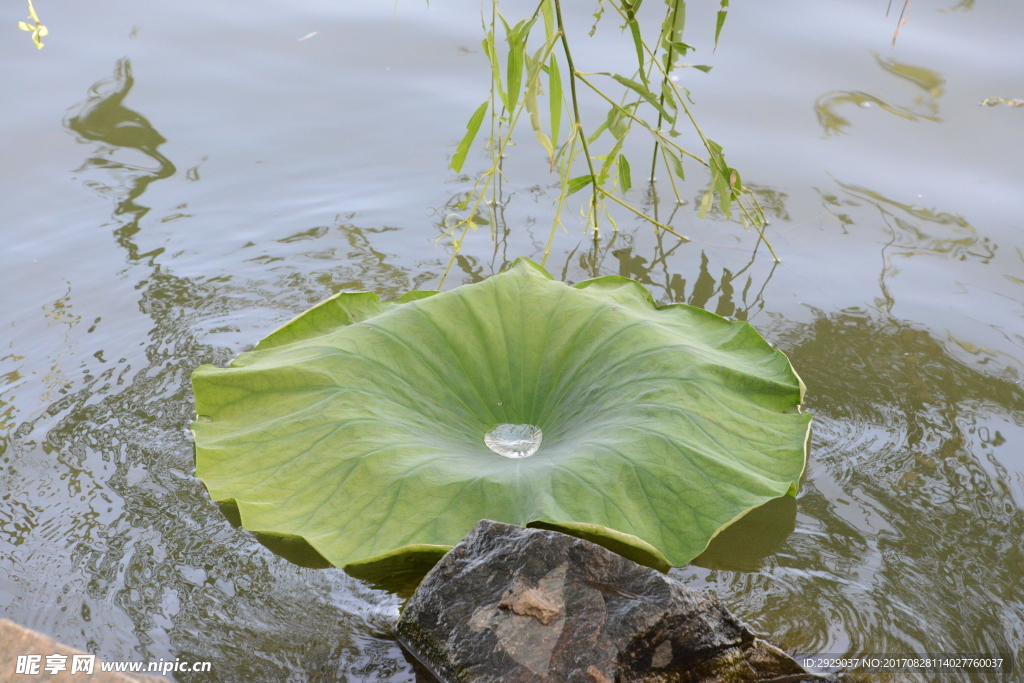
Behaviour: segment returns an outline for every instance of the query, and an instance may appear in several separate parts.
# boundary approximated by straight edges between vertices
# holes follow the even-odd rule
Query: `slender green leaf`
[[[665,149],[663,146],[663,151],[668,159],[673,171],[681,180],[685,180],[685,174],[680,156],[670,149]]]
[[[530,31],[537,18],[533,18],[519,22],[508,34],[507,38],[509,49],[507,64],[507,93],[511,112],[518,104],[519,94],[522,83],[523,67],[526,60],[526,45]]]
[[[602,160],[602,165],[598,175],[597,182],[597,186],[603,186],[606,182],[609,176],[612,164],[617,160],[619,153],[623,146],[624,138],[619,138],[608,154],[602,157],[595,157]]]
[[[557,27],[554,4],[554,0],[544,0],[541,6],[541,12],[545,27],[545,35],[549,38],[555,35]]]
[[[665,0],[668,8],[659,39],[659,43],[666,52],[672,50],[683,56],[692,47],[681,42],[683,32],[685,24],[686,9],[684,0]]]
[[[474,113],[471,117],[467,125],[467,132],[459,144],[455,153],[452,158],[450,166],[455,172],[460,172],[470,148],[478,132],[489,104],[489,102],[484,102]]]
[[[721,0],[720,7],[721,8],[717,13],[714,46],[716,50],[719,40],[720,34],[725,22],[727,16],[729,4],[729,0]]]
[[[626,116],[621,108],[616,107],[612,107],[606,119],[607,128],[615,138],[621,141],[628,131],[628,127],[625,121]]]
[[[594,36],[597,30],[597,26],[604,14],[605,10],[605,0],[597,0],[598,9],[593,15],[594,23],[588,33],[590,37]]]
[[[525,84],[528,89],[536,80],[539,87],[539,73],[544,69],[550,43],[546,40],[545,44],[536,50],[532,57],[528,53],[524,51],[526,71],[526,79]]]
[[[632,186],[630,167],[628,161],[624,155],[620,154],[618,158],[618,174],[620,190],[623,194],[629,191]]]
[[[604,122],[587,137],[588,144],[593,144],[600,136],[604,131],[608,129],[607,121]]]
[[[709,73],[713,67],[708,65],[702,65],[692,64],[692,68],[699,70],[705,73]]]
[[[712,198],[713,194],[711,188],[704,193],[698,208],[698,218],[702,219],[705,218],[712,205]]]
[[[629,25],[638,61],[638,72],[642,81],[646,85],[650,85],[646,74],[647,66],[644,54],[644,45],[640,31],[639,24],[634,17],[629,21]]]
[[[690,45],[679,41],[671,41],[669,44],[669,48],[670,47],[681,56],[686,56],[687,51],[696,49]]]
[[[539,79],[531,79],[527,81],[527,88],[524,100],[525,106],[529,115],[532,128],[536,132],[542,131],[538,102],[538,97],[541,83]]]
[[[527,91],[526,103],[535,130],[540,130],[539,110],[537,106],[537,98],[541,91],[541,86],[540,72],[549,70],[545,63],[557,39],[557,35],[547,39],[541,47],[536,50],[532,57],[524,49],[524,55],[526,62],[526,70],[527,74],[525,83]],[[532,96],[533,102],[529,101]]]
[[[543,58],[542,53],[550,46],[546,45],[537,50],[536,54],[532,58],[528,58],[528,74],[526,95],[524,100],[525,106],[529,114],[531,125],[538,140],[548,153],[550,161],[554,164],[555,150],[554,144],[542,128],[538,100],[541,88],[539,73],[543,66]]]
[[[712,187],[719,197],[720,206],[726,218],[731,219],[731,203],[738,197],[739,191],[737,184],[739,176],[735,170],[728,167],[720,145],[709,139],[706,146],[709,153],[709,169],[711,173]]]
[[[560,73],[560,68],[554,55],[550,57],[550,64],[548,68],[549,84],[548,94],[549,96],[549,111],[551,131],[550,137],[552,145],[557,149],[562,109],[563,95]]]
[[[629,0],[624,0],[621,5],[626,14],[626,20],[629,27],[638,61],[638,71],[641,79],[645,85],[649,83],[646,74],[647,68],[644,52],[644,44],[640,30],[639,24],[636,18],[636,13],[643,0],[636,0],[634,3]]]
[[[665,119],[672,123],[676,120],[661,104],[646,86],[617,74],[605,74],[610,76],[624,86],[634,91],[661,113]]]
[[[672,86],[668,79],[663,79],[661,89],[662,105],[670,109],[675,113],[677,110],[677,106]]]
[[[553,162],[555,157],[555,148],[552,142],[546,133],[541,130],[537,130],[535,136],[547,152],[551,161]]]
[[[569,180],[566,184],[566,196],[570,196],[579,191],[588,185],[593,184],[595,178],[591,175],[584,175]]]
[[[521,84],[525,49],[525,45],[514,39],[514,33],[508,39],[507,71],[506,88],[508,103],[508,107],[510,112],[514,111],[518,101],[520,88]]]
[[[491,66],[492,76],[492,81],[507,112],[511,113],[512,109],[509,103],[507,95],[503,87],[500,64],[496,49],[494,32],[489,30],[482,44],[483,49],[489,60]]]

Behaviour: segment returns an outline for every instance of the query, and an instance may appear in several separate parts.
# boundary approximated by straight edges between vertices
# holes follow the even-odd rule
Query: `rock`
[[[86,654],[61,644],[42,634],[25,628],[5,619],[0,619],[0,683],[19,681],[46,681],[50,683],[71,683],[78,681],[93,683],[170,683],[167,678],[137,674],[125,674],[100,671],[99,659],[95,661],[92,675],[81,672],[71,674],[71,657]],[[41,655],[38,675],[27,675],[16,673],[18,657],[27,655]],[[44,669],[49,655],[62,655],[68,659],[65,663],[66,669],[53,674],[47,673]]]
[[[768,680],[776,683],[820,680],[779,649],[758,638],[710,594],[690,590],[674,579],[615,554],[596,544],[554,531],[531,529],[483,520],[429,572],[407,604],[395,630],[402,645],[442,683],[742,683]]]

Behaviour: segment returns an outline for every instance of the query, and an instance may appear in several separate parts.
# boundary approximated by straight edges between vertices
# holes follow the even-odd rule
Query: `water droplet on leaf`
[[[538,427],[527,424],[499,424],[484,436],[484,442],[491,451],[508,458],[523,458],[528,457],[536,453],[542,443],[542,431]]]

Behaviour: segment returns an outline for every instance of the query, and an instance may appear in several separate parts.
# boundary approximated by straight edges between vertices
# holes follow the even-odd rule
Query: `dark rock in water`
[[[778,649],[759,639],[711,595],[688,589],[674,579],[615,554],[590,542],[553,531],[526,528],[483,520],[431,570],[407,604],[396,628],[400,642],[443,683],[742,683],[768,680],[777,683],[820,680]]]

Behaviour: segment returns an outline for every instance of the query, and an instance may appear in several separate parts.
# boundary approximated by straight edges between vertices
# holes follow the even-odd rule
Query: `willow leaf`
[[[584,175],[569,180],[566,184],[566,196],[569,196],[579,191],[588,185],[593,184],[595,178],[591,175]]]
[[[642,97],[647,102],[657,109],[668,122],[674,123],[675,117],[666,110],[658,100],[645,85],[636,82],[632,80],[617,74],[603,74],[610,76],[622,85],[632,90]]]
[[[721,0],[720,9],[717,13],[714,43],[714,47],[716,50],[719,40],[720,34],[726,20],[729,6],[729,0]]]
[[[460,172],[470,148],[479,130],[488,106],[489,102],[484,102],[474,113],[468,122],[466,134],[460,142],[452,158],[450,166],[455,172]]]
[[[618,158],[618,165],[617,163],[620,191],[624,194],[630,190],[632,186],[630,167],[628,161],[624,155],[620,154]]]
[[[550,138],[552,145],[557,149],[561,119],[563,95],[560,73],[560,68],[554,55],[552,55],[548,69],[549,83],[549,111],[551,131]]]
[[[507,112],[511,113],[512,109],[509,103],[509,99],[504,89],[502,81],[500,64],[496,48],[494,32],[489,30],[482,44],[483,49],[488,58],[491,67],[492,77],[492,82],[498,91],[499,96]]]

